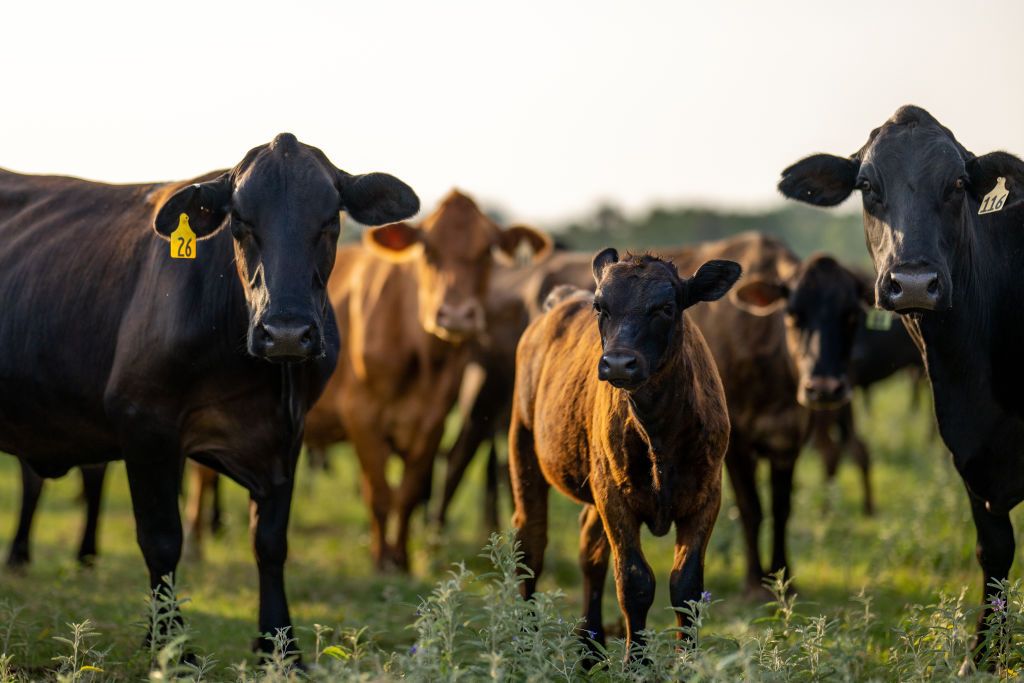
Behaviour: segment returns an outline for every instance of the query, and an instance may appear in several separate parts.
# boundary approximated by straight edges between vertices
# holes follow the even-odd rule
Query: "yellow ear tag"
[[[865,324],[867,329],[875,331],[887,331],[892,327],[893,315],[887,311],[876,309],[869,309],[867,313]]]
[[[189,224],[188,214],[181,212],[178,227],[170,234],[170,254],[172,258],[196,259],[196,236]]]
[[[984,197],[979,208],[978,215],[982,215],[997,212],[1002,210],[1008,197],[1009,192],[1005,185],[1006,179],[1000,176],[994,189]]]

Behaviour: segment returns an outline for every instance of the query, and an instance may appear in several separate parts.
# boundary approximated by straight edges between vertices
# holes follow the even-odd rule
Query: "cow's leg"
[[[106,464],[81,466],[81,473],[83,484],[83,495],[86,505],[86,519],[77,558],[82,565],[91,565],[97,554],[97,542],[99,518],[101,510],[102,489],[107,467]]]
[[[189,560],[198,561],[202,559],[202,542],[204,531],[203,517],[204,501],[208,491],[204,474],[205,466],[189,460],[186,464],[188,482],[187,487],[187,497],[185,509],[184,555]]]
[[[865,443],[861,440],[856,431],[852,408],[849,404],[843,408],[843,414],[839,426],[842,437],[843,443],[849,450],[854,460],[861,472],[863,492],[863,511],[866,516],[872,516],[875,510],[870,472],[871,467],[870,454]]]
[[[515,511],[512,524],[516,528],[524,563],[533,575],[524,576],[521,586],[523,598],[529,598],[534,594],[544,563],[544,554],[547,543],[548,503],[549,485],[542,472],[534,448],[533,435],[514,414],[509,433],[509,460]]]
[[[794,469],[793,464],[794,458],[786,456],[779,460],[773,460],[771,464],[771,479],[773,542],[772,562],[770,571],[773,573],[785,568],[788,576],[792,575],[792,570],[788,560],[787,547],[787,529],[791,508]]]
[[[484,517],[487,521],[490,532],[498,532],[501,528],[499,508],[500,504],[499,492],[500,478],[500,462],[496,442],[496,434],[490,434],[488,457],[486,463],[486,483],[484,505]]]
[[[726,465],[740,514],[746,548],[747,570],[745,580],[745,589],[748,594],[759,593],[762,589],[761,583],[764,573],[759,554],[759,532],[763,517],[762,509],[756,485],[756,456],[750,449],[745,449],[731,437],[726,457]]]
[[[830,411],[815,411],[812,415],[811,438],[814,448],[818,451],[822,458],[824,466],[826,483],[832,482],[836,476],[841,456],[841,449],[830,433],[830,428],[835,421],[834,413]]]
[[[677,609],[676,614],[677,624],[681,629],[691,626],[691,619],[678,609],[686,605],[688,601],[701,601],[704,590],[704,564],[706,551],[713,527],[719,511],[721,499],[721,490],[719,484],[709,497],[707,506],[692,516],[676,521],[676,537],[674,561],[670,579],[670,603]],[[680,630],[676,635],[680,640],[687,636]]]
[[[287,481],[272,488],[264,495],[250,498],[250,531],[259,574],[259,622],[260,636],[256,644],[256,649],[265,653],[273,652],[273,642],[266,637],[275,635],[278,631],[286,629],[289,636],[294,637],[287,601],[284,580],[284,567],[288,549],[287,534],[294,480],[294,459]]]
[[[609,562],[610,548],[601,517],[594,506],[588,505],[583,508],[580,518],[581,525],[579,551],[579,558],[583,579],[583,622],[582,629],[586,645],[596,652],[592,642],[604,646],[606,642],[602,616],[602,598]]]
[[[408,571],[410,566],[409,561],[408,550],[411,522],[413,513],[420,504],[426,504],[429,499],[435,458],[443,434],[444,420],[439,418],[437,425],[421,438],[416,445],[409,453],[406,459],[400,486],[397,492],[397,529],[393,548],[395,564],[403,571]]]
[[[178,496],[180,477],[180,461],[175,453],[161,453],[155,448],[151,450],[128,448],[126,452],[126,469],[136,525],[137,540],[149,571],[151,590],[165,591],[164,577],[173,577],[181,554],[182,542],[182,529],[178,506]],[[174,620],[180,622],[180,615],[174,615]]]
[[[993,612],[993,603],[995,596],[989,584],[994,580],[1006,580],[1014,558],[1015,548],[1014,530],[1008,513],[992,513],[987,509],[984,501],[969,492],[972,513],[977,533],[976,556],[983,572],[983,594],[984,606],[978,619],[975,646],[975,661],[980,662],[985,657],[985,622]]]
[[[646,560],[641,548],[640,523],[628,508],[625,501],[614,487],[608,486],[594,492],[596,506],[601,516],[609,544],[614,573],[618,601],[626,622],[626,660],[636,658],[645,641],[640,632],[645,629],[647,616],[654,599],[656,583],[654,574]]]
[[[210,514],[210,531],[212,535],[218,535],[223,529],[223,510],[221,490],[222,482],[222,477],[215,471],[211,470],[209,478],[208,486],[210,490],[210,503],[211,507]]]
[[[22,489],[21,504],[18,524],[7,560],[7,565],[11,567],[18,567],[26,565],[30,560],[30,540],[31,526],[42,490],[44,480],[40,477],[23,461],[19,459]]]
[[[351,430],[351,440],[360,463],[362,494],[370,512],[371,555],[377,570],[385,569],[392,558],[386,535],[388,519],[390,514],[392,493],[385,472],[390,449],[387,443],[382,439],[376,426],[369,425]]]
[[[464,476],[465,472],[483,441],[486,437],[490,428],[482,420],[478,419],[471,413],[463,422],[460,432],[455,442],[447,453],[444,489],[436,517],[437,526],[444,528],[448,510],[456,491]]]

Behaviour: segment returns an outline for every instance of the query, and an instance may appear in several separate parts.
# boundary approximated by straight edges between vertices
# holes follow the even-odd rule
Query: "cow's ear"
[[[226,173],[213,180],[185,186],[170,196],[159,209],[154,220],[154,229],[161,236],[169,239],[172,232],[178,227],[181,214],[188,215],[189,226],[199,239],[211,236],[221,227],[230,210],[233,188],[229,175]]]
[[[844,201],[854,190],[860,165],[858,160],[825,154],[817,154],[806,158],[785,169],[778,184],[779,191],[788,198],[819,206],[835,206]]]
[[[699,302],[709,302],[718,300],[729,291],[742,274],[741,266],[735,262],[727,260],[710,260],[702,265],[691,278],[685,281],[684,286],[683,308],[691,306]]]
[[[996,187],[999,177],[1005,178],[1005,187],[1009,191],[1009,195],[1001,210],[1012,208],[1024,205],[1024,161],[1008,152],[993,152],[969,160],[966,165],[968,175],[970,179],[970,190],[972,194],[979,202]]]
[[[734,290],[731,297],[732,303],[742,310],[755,315],[762,316],[771,315],[780,309],[786,303],[790,293],[790,289],[786,284],[757,279],[751,279]]]
[[[401,180],[385,173],[371,173],[360,175],[352,175],[338,169],[336,183],[341,199],[342,207],[355,221],[368,226],[377,226],[404,220],[413,216],[419,211],[419,199],[413,190]]]
[[[422,229],[404,222],[399,222],[381,226],[369,228],[364,231],[362,239],[364,246],[373,253],[391,262],[402,262],[410,260],[422,253],[423,244],[422,239]]]
[[[546,233],[525,225],[515,225],[500,230],[495,250],[501,259],[511,263],[526,262],[537,263],[546,259],[552,250],[552,240]]]
[[[605,270],[609,266],[619,261],[618,251],[613,248],[609,247],[596,254],[592,262],[592,271],[596,282],[599,287]]]

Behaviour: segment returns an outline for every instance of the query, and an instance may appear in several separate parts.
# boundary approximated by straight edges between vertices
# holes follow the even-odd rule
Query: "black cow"
[[[321,151],[282,133],[270,143],[252,149],[237,166],[182,183],[111,186],[67,177],[29,176],[0,170],[0,450],[20,456],[39,476],[56,477],[79,465],[125,459],[139,542],[154,588],[177,567],[183,535],[177,501],[183,457],[191,457],[230,476],[251,491],[254,548],[259,571],[259,628],[262,635],[290,626],[283,575],[294,470],[307,409],[315,401],[336,363],[339,339],[324,287],[334,263],[342,209],[363,224],[379,224],[407,217],[418,210],[418,198],[403,182],[384,174],[351,175],[335,167]],[[186,219],[199,241],[195,244],[179,232]]]
[[[877,273],[875,296],[879,307],[899,313],[922,353],[932,385],[938,427],[967,489],[977,532],[977,556],[984,573],[986,604],[990,598],[989,580],[1005,578],[1013,561],[1015,544],[1009,511],[1024,498],[1024,362],[1019,349],[1024,342],[1024,281],[1020,276],[1024,248],[1024,161],[1003,151],[976,156],[958,142],[952,133],[922,108],[905,105],[871,134],[865,146],[848,158],[817,153],[784,170],[778,187],[787,197],[822,206],[838,205],[856,189],[862,192],[864,229]],[[984,637],[979,623],[979,646]]]
[[[862,471],[865,513],[869,515],[875,510],[870,482],[870,456],[866,446],[857,435],[850,399],[853,387],[867,387],[910,365],[920,365],[920,356],[902,325],[892,326],[888,318],[881,319],[890,326],[868,324],[867,307],[874,304],[874,293],[870,283],[862,274],[849,269],[827,254],[814,254],[802,263],[796,274],[787,281],[750,280],[737,291],[737,297],[758,303],[751,309],[764,314],[784,306],[787,326],[787,346],[798,371],[797,401],[813,410],[811,420],[811,440],[824,457],[827,479],[834,478],[842,450],[849,450]],[[838,442],[832,436],[833,427],[838,433]]]

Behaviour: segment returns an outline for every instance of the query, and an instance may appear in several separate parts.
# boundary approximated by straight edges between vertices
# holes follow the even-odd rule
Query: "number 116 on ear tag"
[[[196,255],[196,235],[192,230],[189,224],[188,214],[182,212],[179,217],[179,222],[178,227],[170,234],[170,257],[178,259],[195,259]]]

